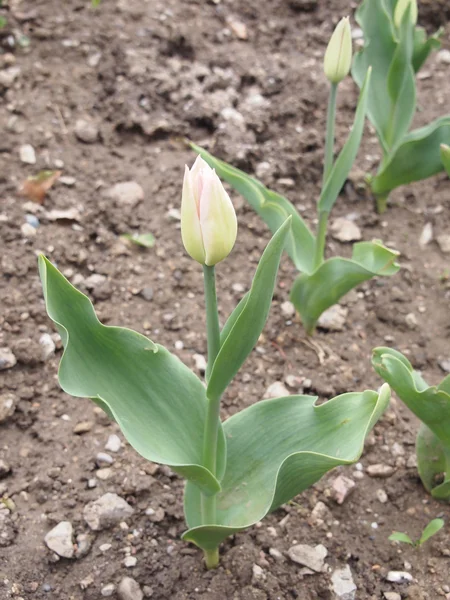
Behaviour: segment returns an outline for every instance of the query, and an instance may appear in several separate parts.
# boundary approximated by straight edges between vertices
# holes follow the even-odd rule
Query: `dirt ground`
[[[41,335],[55,333],[45,312],[35,256],[41,250],[92,299],[103,322],[135,328],[173,351],[196,370],[196,354],[206,355],[201,268],[186,256],[180,238],[178,214],[183,168],[195,158],[179,140],[186,135],[287,196],[313,226],[321,175],[327,91],[321,65],[325,45],[337,20],[355,9],[355,2],[316,0],[106,0],[94,11],[87,0],[8,0],[0,11],[8,21],[0,33],[0,193],[1,277],[0,348],[9,347],[18,363],[0,372],[1,395],[11,397],[16,411],[0,425],[0,493],[14,511],[0,510],[0,598],[95,600],[112,594],[124,576],[135,579],[147,599],[170,600],[332,600],[331,572],[349,565],[358,591],[347,598],[435,600],[450,597],[450,508],[433,500],[421,486],[414,463],[415,418],[396,400],[369,437],[360,465],[341,471],[357,485],[341,506],[332,497],[333,473],[252,529],[228,540],[221,549],[221,567],[206,573],[199,551],[178,539],[183,530],[182,481],[166,468],[147,463],[124,443],[108,465],[97,458],[116,429],[88,400],[70,398],[59,389],[56,376],[61,348],[44,360]],[[371,199],[357,186],[358,174],[346,184],[332,217],[352,215],[367,240],[378,238],[400,251],[402,268],[395,277],[369,281],[342,300],[349,313],[343,331],[319,331],[311,342],[296,319],[290,321],[281,310],[296,272],[287,258],[283,260],[270,318],[259,344],[224,397],[224,417],[262,398],[270,383],[283,382],[292,394],[301,390],[326,398],[347,391],[377,388],[381,383],[370,366],[371,349],[386,344],[404,351],[431,384],[442,379],[449,360],[449,262],[434,240],[449,229],[450,183],[444,175],[393,193],[389,211],[380,218],[374,213]],[[235,251],[218,269],[221,316],[225,318],[250,286],[252,274],[270,233],[242,199],[233,194],[240,227]],[[420,76],[418,125],[449,112],[449,66],[434,54]],[[83,518],[85,504],[113,491],[133,505],[135,514],[111,528],[92,533]],[[40,207],[17,194],[22,180],[42,169],[61,169],[63,174]],[[308,575],[286,555],[293,543],[322,544],[328,549],[325,572]],[[59,559],[44,545],[45,534],[60,521],[71,521],[78,547],[76,559]],[[387,541],[393,529],[417,536],[432,517],[447,519],[446,528],[419,551]],[[358,93],[349,77],[339,92],[338,146],[348,131]],[[354,171],[372,171],[380,155],[376,140],[369,127]],[[444,47],[449,48],[446,2],[423,4],[422,23],[445,25]],[[148,251],[123,243],[120,234],[153,232],[156,246]],[[110,187],[130,180],[142,186],[143,198],[111,198]],[[409,571],[412,581],[397,584],[385,580],[389,570]],[[365,470],[374,463],[392,467],[384,479],[370,477]],[[350,246],[329,239],[328,252],[350,254]],[[434,239],[422,247],[418,242],[425,225],[431,223]]]

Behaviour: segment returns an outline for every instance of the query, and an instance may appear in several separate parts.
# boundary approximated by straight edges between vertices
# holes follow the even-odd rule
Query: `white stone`
[[[388,497],[386,491],[380,488],[376,490],[376,495],[379,502],[383,504],[387,503],[388,499]]]
[[[46,534],[45,538],[45,542],[48,548],[54,552],[59,556],[65,558],[72,558],[74,555],[74,547],[72,538],[73,532],[72,524],[67,521],[63,521]]]
[[[295,316],[296,309],[292,302],[288,301],[286,301],[281,304],[281,310],[283,317],[290,319],[291,318]]]
[[[356,596],[356,592],[357,588],[353,580],[352,573],[348,564],[344,568],[336,569],[331,576],[332,588],[336,599],[343,600],[354,600]]]
[[[105,192],[106,196],[115,202],[119,206],[133,208],[144,199],[144,190],[136,181],[127,181],[125,182],[121,182],[114,185]]]
[[[0,371],[5,370],[11,368],[15,366],[17,362],[17,360],[15,356],[9,348],[5,347],[0,348]]]
[[[343,331],[348,313],[348,309],[339,305],[340,304],[335,304],[323,312],[318,319],[317,326],[324,330],[331,331]]]
[[[35,227],[28,223],[23,223],[21,226],[21,232],[24,237],[31,239],[35,237],[36,237],[37,232]]]
[[[328,553],[327,549],[322,545],[320,544],[314,547],[303,544],[298,544],[291,547],[288,551],[288,555],[291,560],[308,568],[316,572],[322,572],[324,565],[324,560]]]
[[[426,223],[421,233],[419,240],[419,244],[422,248],[423,247],[430,243],[433,238],[433,229],[432,225],[430,222]]]
[[[412,313],[408,313],[405,317],[405,321],[407,325],[410,329],[414,329],[417,327],[418,323],[417,318],[415,314],[411,312]]]
[[[19,153],[20,159],[22,163],[33,165],[36,164],[36,156],[34,148],[29,144],[25,144],[20,146]]]
[[[134,510],[125,500],[114,493],[106,493],[98,499],[87,504],[84,509],[83,514],[85,520],[92,530],[97,531],[105,529],[119,523],[133,514]]]
[[[264,394],[264,399],[276,398],[281,397],[289,396],[291,394],[281,381],[276,381],[268,386]]]
[[[396,592],[384,592],[384,596],[385,600],[402,600],[400,594]]]
[[[108,454],[103,452],[99,452],[96,456],[96,461],[98,465],[109,465],[113,464],[114,460],[114,458]]]
[[[123,563],[126,568],[132,568],[136,566],[137,562],[137,558],[133,556],[128,556],[124,559]]]
[[[334,220],[330,229],[333,238],[339,241],[344,242],[349,242],[358,241],[362,239],[362,235],[359,227],[352,221],[348,219],[340,217]]]
[[[21,71],[19,67],[12,67],[14,66],[8,68],[0,70],[0,86],[4,87],[9,88],[19,76]]]
[[[113,583],[112,583],[105,585],[101,590],[101,595],[104,597],[109,597],[113,595],[115,593],[116,587]]]
[[[195,364],[195,367],[199,372],[204,373],[206,370],[207,366],[207,362],[204,356],[200,354],[197,353],[193,355],[193,359]]]
[[[15,409],[15,403],[16,405],[15,396],[11,393],[5,393],[0,396],[0,423],[4,422],[8,418],[14,413]]]
[[[96,142],[98,140],[99,132],[98,128],[95,122],[90,119],[78,119],[75,124],[75,134],[78,139],[79,140],[87,144],[91,144]]]
[[[450,50],[446,49],[442,49],[436,54],[437,61],[443,64],[449,64],[450,66]]]
[[[413,580],[413,578],[411,574],[407,572],[395,571],[390,571],[387,575],[386,580],[395,583],[404,583],[409,582]]]
[[[124,577],[121,581],[118,587],[117,593],[120,600],[143,600],[144,596],[139,584],[133,579],[129,577]]]
[[[41,344],[42,351],[41,356],[43,361],[48,360],[55,352],[56,347],[54,342],[50,334],[45,333],[40,336],[39,341],[40,346]]]
[[[121,449],[122,443],[120,438],[115,434],[111,434],[108,439],[107,443],[105,445],[105,450],[109,451],[110,452],[117,453]]]
[[[263,569],[258,565],[254,564],[252,568],[253,578],[256,581],[260,581],[266,579],[266,576]]]
[[[389,465],[383,464],[378,463],[378,464],[371,465],[367,467],[367,472],[371,477],[375,477],[386,478],[391,476],[394,472],[394,468]]]

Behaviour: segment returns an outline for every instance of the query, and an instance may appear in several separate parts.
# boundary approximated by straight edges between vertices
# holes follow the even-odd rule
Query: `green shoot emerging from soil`
[[[439,532],[444,526],[444,522],[441,518],[436,518],[429,522],[423,531],[420,538],[414,541],[405,533],[394,531],[388,539],[394,541],[405,543],[417,548],[421,546],[428,540]]]

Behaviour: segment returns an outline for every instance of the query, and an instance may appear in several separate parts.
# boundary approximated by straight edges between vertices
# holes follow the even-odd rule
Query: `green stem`
[[[336,110],[337,84],[331,84],[327,115],[326,135],[325,144],[325,155],[322,187],[324,187],[332,170],[334,159],[335,126]]]
[[[325,187],[333,167],[334,159],[335,126],[336,112],[337,84],[331,84],[328,106],[325,145],[325,154],[323,176],[322,189]],[[315,270],[321,265],[324,259],[328,219],[329,212],[323,211],[319,213],[319,220],[316,238],[314,264]]]
[[[206,310],[206,316],[208,351],[208,369],[207,374],[209,374],[220,349],[220,332],[217,303],[214,266],[204,266],[204,283]],[[217,464],[217,448],[220,417],[220,398],[208,397],[208,401],[204,432],[203,457],[203,466],[209,470],[212,474],[216,476]],[[202,524],[214,524],[216,520],[216,495],[208,496],[202,493],[201,502]],[[205,551],[205,560],[209,569],[218,564],[218,549],[214,551]]]
[[[386,194],[381,195],[377,195],[375,196],[376,202],[376,206],[378,214],[381,214],[385,212],[387,208],[388,193]]]
[[[218,548],[216,548],[212,550],[204,550],[204,558],[207,569],[212,569],[217,567],[219,563],[219,553]]]

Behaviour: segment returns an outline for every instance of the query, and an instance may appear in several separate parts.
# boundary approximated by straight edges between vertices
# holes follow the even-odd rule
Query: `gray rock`
[[[121,449],[122,443],[120,438],[115,434],[111,434],[108,439],[107,443],[105,445],[105,449],[109,452],[117,453]]]
[[[150,286],[146,286],[141,290],[140,295],[147,301],[152,301],[154,294],[153,288]]]
[[[332,588],[336,599],[343,600],[354,600],[356,596],[356,592],[357,588],[353,580],[352,573],[348,564],[344,568],[336,569],[331,576]]]
[[[288,555],[291,560],[316,572],[322,572],[324,565],[324,560],[328,553],[327,549],[322,545],[320,544],[314,547],[303,544],[299,544],[291,547],[288,551]]]
[[[98,127],[96,123],[90,119],[78,119],[75,124],[75,134],[78,140],[83,142],[87,144],[91,144],[97,141],[99,136],[99,132]]]
[[[14,413],[15,409],[16,400],[14,395],[10,393],[7,393],[0,395],[0,423],[4,422],[8,418]]]
[[[437,236],[436,240],[440,249],[443,253],[450,253],[450,234],[442,234],[438,236]]]
[[[11,468],[9,464],[5,461],[2,459],[0,459],[0,479],[1,479],[7,476],[11,473]]]
[[[256,582],[260,581],[264,581],[266,578],[263,568],[256,564],[254,564],[252,568],[253,580]]]
[[[121,581],[118,587],[117,593],[120,600],[143,600],[144,596],[139,584],[133,579],[129,577],[124,577]]]
[[[114,493],[106,493],[98,499],[87,504],[84,509],[83,514],[85,520],[91,529],[95,531],[99,531],[115,525],[133,514],[134,510],[125,500]]]
[[[144,199],[144,190],[136,181],[127,181],[118,183],[108,189],[105,193],[107,197],[114,201],[117,206],[133,208]]]
[[[424,247],[432,241],[433,237],[433,228],[432,224],[429,222],[427,223],[426,223],[421,233],[419,240],[419,246]]]
[[[450,373],[450,360],[442,360],[438,362],[439,367],[441,368],[443,372],[448,373]]]
[[[102,597],[109,597],[113,595],[115,593],[116,587],[113,583],[111,583],[106,585],[101,589],[101,593]]]
[[[96,461],[99,466],[108,465],[109,465],[113,464],[114,460],[114,458],[108,454],[103,452],[99,452],[96,456]]]
[[[388,497],[386,491],[380,488],[376,490],[376,495],[379,502],[383,504],[387,503],[388,499]]]
[[[373,477],[386,478],[391,476],[394,472],[394,468],[389,465],[383,464],[375,464],[367,467],[367,472],[369,476]]]
[[[329,331],[343,331],[348,313],[348,309],[343,307],[338,304],[335,304],[328,309],[323,312],[319,318],[317,324],[319,328]]]
[[[0,348],[0,371],[5,370],[11,368],[15,366],[17,362],[17,360],[15,356],[9,348],[5,347]]]
[[[332,237],[337,240],[343,242],[349,242],[358,241],[362,239],[362,235],[360,230],[358,226],[351,220],[340,217],[340,218],[335,219],[330,229]]]
[[[47,333],[45,333],[40,336],[39,340],[39,344],[40,344],[42,348],[42,352],[41,357],[44,362],[50,358],[55,352],[56,347],[53,338]]]
[[[75,550],[72,538],[73,534],[72,524],[68,521],[62,521],[45,535],[45,543],[49,549],[56,553],[59,556],[65,558],[73,558]]]
[[[346,499],[354,489],[356,487],[356,483],[348,477],[340,475],[334,479],[332,483],[332,494],[334,499],[339,505],[343,504]]]
[[[264,394],[264,399],[276,398],[281,397],[289,396],[291,394],[281,381],[276,381],[268,386]]]
[[[20,146],[19,150],[19,154],[21,162],[25,164],[29,164],[32,165],[36,164],[36,156],[34,148],[29,144],[25,144]]]
[[[123,563],[126,568],[133,568],[136,566],[137,562],[137,558],[134,556],[128,556],[124,559]]]
[[[387,581],[389,581],[395,583],[405,583],[409,582],[413,580],[413,578],[411,574],[407,572],[395,571],[389,571],[386,577]]]
[[[90,290],[94,289],[99,286],[103,285],[107,280],[106,276],[105,276],[101,274],[93,273],[93,274],[86,278],[84,282],[85,285],[88,290]]]
[[[21,71],[19,67],[10,66],[12,67],[0,70],[0,88],[2,87],[9,88],[19,76]]]

